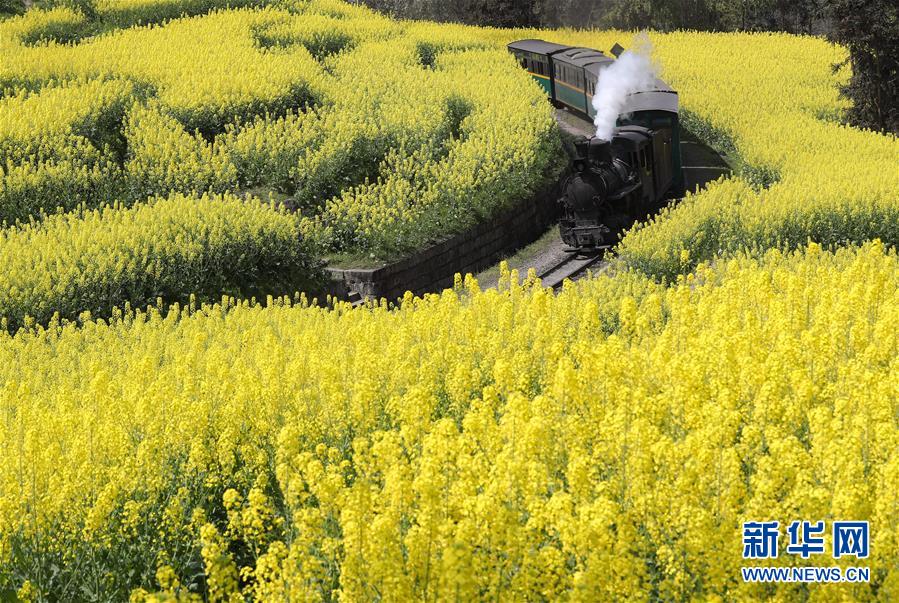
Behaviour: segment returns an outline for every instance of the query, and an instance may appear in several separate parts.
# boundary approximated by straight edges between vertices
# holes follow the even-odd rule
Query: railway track
[[[584,276],[589,269],[602,263],[605,253],[610,247],[602,247],[597,252],[582,256],[579,252],[571,252],[553,265],[545,269],[538,276],[545,287],[550,287],[556,290],[560,289],[566,280],[574,281]]]
[[[550,265],[544,265],[542,269],[537,275],[543,286],[551,288],[555,291],[561,289],[566,280],[575,281],[586,276],[589,269],[601,266],[607,250],[612,247],[604,246],[597,251],[588,255],[584,255],[576,251],[566,252],[562,258],[554,260]],[[357,292],[351,292],[348,300],[354,308],[363,305],[368,301]],[[492,286],[496,286],[495,282]]]

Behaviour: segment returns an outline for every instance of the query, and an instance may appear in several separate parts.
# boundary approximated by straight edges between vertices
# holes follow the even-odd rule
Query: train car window
[[[641,167],[645,168],[647,167],[647,163],[646,150],[644,147],[640,152],[640,163]]]
[[[521,58],[521,66],[526,69],[528,68],[527,59],[525,58]]]

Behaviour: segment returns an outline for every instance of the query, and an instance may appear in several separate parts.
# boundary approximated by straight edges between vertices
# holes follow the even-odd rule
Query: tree
[[[500,27],[528,27],[538,25],[535,12],[534,0],[488,0],[484,1],[468,1],[470,12],[474,17],[475,22]]]
[[[848,114],[850,122],[855,125],[899,134],[899,7],[894,0],[827,0],[826,8],[832,23],[832,40],[848,48],[852,74],[849,83],[842,88],[842,93],[852,101],[853,105]]]
[[[828,0],[355,0],[398,17],[509,27],[535,26],[588,28],[595,27],[631,30],[650,29],[665,31],[684,29],[707,31],[747,31],[770,30],[798,33],[823,33],[827,25],[822,19],[821,5]]]
[[[536,0],[534,4],[534,12],[538,23],[542,26],[554,27],[569,26],[583,28],[592,26],[598,23],[606,10],[609,2],[592,0]]]
[[[24,13],[26,7],[25,6],[24,0],[0,0],[0,18],[6,17],[12,15],[16,15]]]

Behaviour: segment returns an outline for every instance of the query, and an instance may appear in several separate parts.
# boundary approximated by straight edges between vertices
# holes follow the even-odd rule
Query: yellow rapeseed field
[[[118,206],[52,216],[39,225],[31,224],[0,231],[0,322],[7,331],[32,322],[45,323],[54,316],[72,320],[85,311],[107,316],[114,306],[130,303],[140,308],[160,298],[170,302],[189,298],[192,292],[206,299],[230,291],[237,295],[271,291],[290,291],[309,286],[309,255],[302,242],[298,224],[291,216],[276,212],[261,203],[247,203],[230,195],[191,197],[176,194],[168,198],[157,198],[129,209]]]
[[[512,38],[539,37],[606,49],[631,37],[623,32],[526,32],[392,21],[338,0],[100,0],[94,20],[68,9],[38,10],[0,22],[0,273],[0,517],[0,600],[265,601],[345,600],[891,600],[899,598],[899,296],[897,139],[841,126],[832,65],[845,51],[809,36],[678,33],[650,35],[664,76],[680,91],[685,122],[738,157],[741,170],[628,233],[609,272],[552,293],[530,275],[504,272],[498,288],[482,292],[469,276],[442,294],[364,306],[310,304],[306,297],[274,298],[310,274],[310,258],[323,249],[392,255],[489,215],[530,192],[557,162],[558,134],[543,94],[502,48]],[[870,584],[755,586],[741,581],[741,524],[746,520],[868,520],[871,532]],[[243,195],[248,188],[291,194],[301,210],[294,216]],[[854,564],[827,558],[791,559],[796,565]]]
[[[294,197],[302,209],[303,230],[327,249],[388,256],[407,251],[501,210],[539,186],[558,164],[560,147],[549,104],[500,45],[484,40],[437,39],[373,13],[338,2],[193,2],[183,8],[188,13],[206,10],[207,14],[165,21],[158,26],[113,27],[134,11],[127,23],[157,23],[172,16],[174,2],[127,1],[99,4],[100,33],[66,45],[64,31],[87,27],[84,17],[72,10],[34,11],[0,24],[0,89],[7,90],[0,106],[0,166],[5,166],[0,189],[0,219],[10,223],[83,202],[95,207],[105,202],[75,186],[57,185],[61,168],[76,177],[79,170],[99,171],[112,199],[131,204],[157,194],[219,192],[266,189]],[[8,145],[33,138],[57,153],[4,152]],[[86,137],[96,157],[88,160],[76,144]],[[108,165],[124,157],[125,173]],[[209,10],[235,4],[256,9]],[[80,157],[80,164],[62,164],[71,154]],[[22,198],[41,199],[25,207]],[[34,117],[19,123],[23,111]]]
[[[897,589],[897,394],[899,383],[899,258],[878,242],[832,255],[813,245],[793,256],[771,251],[761,261],[740,257],[698,271],[669,289],[628,273],[581,283],[558,294],[507,274],[502,289],[479,293],[471,280],[442,295],[403,301],[402,308],[323,309],[272,301],[265,307],[236,304],[115,316],[112,321],[40,329],[0,339],[0,453],[10,461],[0,466],[0,545],[7,581],[28,578],[33,589],[69,601],[96,571],[98,593],[125,595],[133,587],[182,596],[204,584],[212,600],[407,599],[628,599],[755,598],[769,591],[739,582],[740,522],[760,518],[865,518],[872,523],[872,585],[821,586],[814,597],[892,598]],[[782,586],[780,598],[801,597],[807,586]]]

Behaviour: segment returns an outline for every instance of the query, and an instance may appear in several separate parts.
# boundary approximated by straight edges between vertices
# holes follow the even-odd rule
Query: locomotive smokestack
[[[611,150],[611,141],[607,139],[597,138],[593,137],[589,143],[589,157],[592,161],[604,164],[611,163],[612,159]]]
[[[574,158],[572,163],[575,172],[582,172],[593,166],[608,164],[612,162],[612,142],[601,138],[592,137],[590,138],[582,138],[574,142]]]
[[[609,140],[592,137],[590,138],[582,138],[574,142],[575,152],[575,156],[573,160],[574,171],[581,172],[587,169],[590,164],[607,164],[612,162],[611,143]]]

